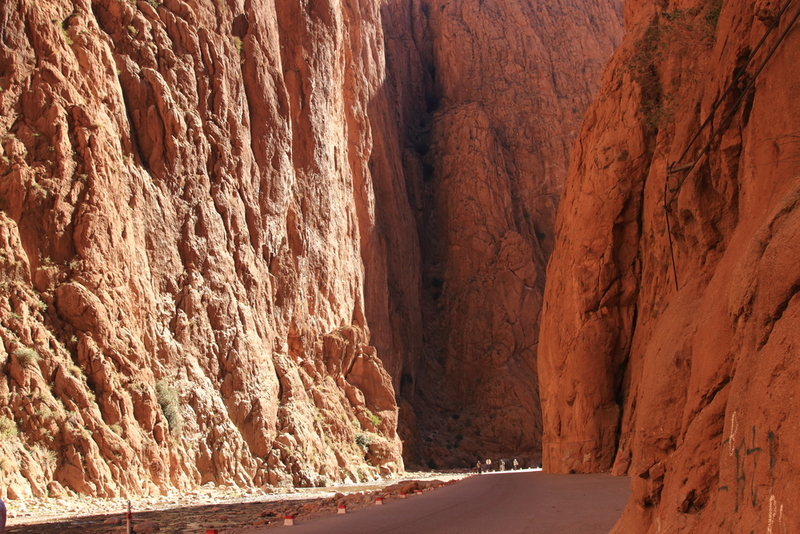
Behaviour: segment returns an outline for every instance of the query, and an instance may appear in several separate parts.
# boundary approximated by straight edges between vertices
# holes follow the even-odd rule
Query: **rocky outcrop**
[[[590,108],[575,149],[558,218],[556,243],[550,264],[541,325],[539,365],[544,423],[544,467],[556,472],[608,470],[632,476],[633,496],[613,533],[795,532],[800,516],[790,508],[797,468],[792,448],[798,419],[792,404],[797,370],[794,354],[798,339],[800,270],[796,261],[800,165],[796,156],[800,114],[791,103],[797,91],[798,27],[792,28],[781,41],[798,8],[791,8],[780,18],[778,2],[661,3],[639,1],[626,3],[627,36],[607,69],[598,99]],[[778,26],[758,44],[776,19]]]
[[[426,109],[430,117],[413,142],[422,159],[424,180],[414,206],[419,214],[423,270],[423,322],[426,342],[413,387],[419,434],[415,447],[434,465],[472,466],[480,458],[519,455],[527,457],[526,463],[539,464],[541,426],[537,382],[537,322],[542,300],[545,266],[553,244],[554,220],[572,143],[584,111],[598,86],[600,71],[621,37],[621,15],[615,2],[570,3],[490,0],[422,3],[422,14],[428,25],[430,47],[419,47],[425,71]]]
[[[209,483],[231,485],[308,485],[369,478],[402,470],[400,427],[409,457],[442,465],[471,465],[477,457],[515,454],[537,463],[541,433],[536,368],[536,321],[542,301],[543,269],[553,243],[553,219],[573,138],[602,64],[621,35],[616,3],[449,2],[365,0],[294,2],[219,0],[61,0],[39,3],[11,0],[0,5],[0,241],[4,244],[0,266],[0,363],[0,457],[6,497],[56,496],[73,492],[99,496],[144,495]]]
[[[385,70],[380,12],[375,2],[328,3],[75,0],[35,3],[11,0],[0,5],[0,209],[0,240],[2,244],[0,319],[0,422],[4,497],[55,495],[66,490],[101,496],[154,493],[206,483],[245,485],[306,485],[369,478],[402,470],[393,385],[382,361],[397,365],[387,300],[386,248],[400,243],[398,253],[415,254],[415,237],[377,239],[376,209],[401,211],[406,196],[384,198],[386,183],[403,185],[402,162],[383,118],[393,114],[381,92]]]

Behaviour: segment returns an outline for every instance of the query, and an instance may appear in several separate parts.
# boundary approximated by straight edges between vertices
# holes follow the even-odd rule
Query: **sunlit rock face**
[[[799,421],[796,406],[800,270],[797,261],[800,185],[800,161],[797,156],[800,112],[792,103],[800,86],[794,67],[800,58],[797,27],[779,41],[795,12],[789,10],[758,49],[758,45],[782,7],[774,2],[683,3],[626,2],[626,38],[606,70],[599,96],[589,109],[575,149],[558,216],[555,245],[549,268],[541,324],[539,363],[544,424],[544,468],[554,472],[609,470],[630,474],[634,493],[614,533],[795,532],[800,518],[792,506],[798,467],[794,444]],[[742,66],[747,74],[734,79]]]
[[[9,2],[0,5],[3,30],[0,39],[0,240],[2,244],[0,316],[2,466],[10,480],[2,496],[55,495],[62,489],[100,496],[154,493],[206,483],[248,485],[308,485],[370,478],[402,469],[395,394],[383,360],[396,366],[387,300],[387,248],[398,239],[381,237],[375,214],[398,209],[412,222],[404,195],[380,199],[372,175],[403,188],[402,154],[397,148],[393,107],[383,94],[386,74],[379,2],[91,1]],[[416,233],[399,227],[406,256],[417,256]]]

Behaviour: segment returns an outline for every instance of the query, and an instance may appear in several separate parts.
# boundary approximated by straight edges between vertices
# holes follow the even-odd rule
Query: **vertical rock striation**
[[[621,37],[621,15],[615,2],[572,3],[487,0],[478,2],[457,0],[444,3],[426,2],[421,6],[430,34],[430,48],[420,49],[425,72],[426,108],[430,116],[430,130],[420,131],[415,146],[423,161],[422,197],[414,205],[420,214],[420,239],[423,261],[423,311],[426,345],[416,378],[414,403],[419,417],[419,450],[435,464],[466,466],[485,456],[525,455],[538,464],[541,430],[536,367],[539,310],[541,306],[546,262],[552,248],[555,216],[572,144],[585,109],[596,90],[601,69]]]
[[[626,38],[605,73],[599,97],[590,108],[575,149],[558,218],[556,243],[549,268],[541,326],[539,365],[544,424],[544,467],[554,472],[612,470],[632,476],[633,495],[614,533],[796,532],[800,517],[791,507],[798,471],[793,444],[799,423],[796,401],[800,271],[796,262],[800,181],[799,145],[800,113],[792,103],[800,85],[795,66],[800,58],[800,27],[789,27],[799,8],[793,5],[779,18],[782,2],[637,2],[626,3]],[[758,46],[774,21],[777,27]]]

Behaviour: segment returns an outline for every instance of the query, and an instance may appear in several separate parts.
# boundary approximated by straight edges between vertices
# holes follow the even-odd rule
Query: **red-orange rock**
[[[800,277],[797,256],[799,169],[794,153],[800,113],[792,103],[800,85],[796,70],[800,33],[791,30],[751,87],[746,87],[790,20],[783,18],[728,94],[726,89],[765,33],[779,6],[770,2],[682,3],[657,4],[639,1],[626,4],[627,37],[607,69],[598,99],[590,108],[576,146],[560,209],[556,244],[549,267],[541,327],[539,365],[544,422],[544,467],[552,472],[611,470],[632,476],[633,496],[613,533],[795,532],[800,520],[792,505],[798,468],[792,443],[800,422],[795,405]],[[710,127],[699,129],[721,98]],[[679,169],[697,160],[697,165],[667,175],[667,168]]]
[[[575,4],[489,0],[480,2],[424,3],[422,14],[428,22],[429,48],[419,48],[425,72],[427,110],[431,113],[430,132],[420,131],[415,149],[423,156],[423,184],[418,202],[423,268],[423,321],[426,342],[414,380],[414,396],[405,396],[416,407],[420,456],[431,459],[430,465],[473,466],[478,458],[525,455],[528,463],[539,463],[541,429],[536,367],[538,326],[546,264],[553,242],[553,221],[567,167],[569,152],[584,110],[598,86],[600,70],[621,37],[621,16],[614,2]]]
[[[132,529],[136,534],[151,534],[160,531],[160,524],[154,521],[147,521],[134,525]]]
[[[480,2],[270,2],[59,0],[43,3],[10,0],[0,5],[4,33],[0,45],[0,285],[0,356],[7,372],[0,382],[0,452],[11,467],[7,495],[45,497],[53,488],[106,497],[156,493],[202,485],[314,485],[387,476],[402,469],[400,427],[412,457],[471,466],[476,457],[521,454],[537,462],[540,433],[536,367],[537,318],[541,303],[544,264],[552,246],[553,220],[571,142],[602,63],[620,35],[616,3],[576,5],[488,0]]]
[[[351,10],[323,1],[308,5],[263,1],[244,4],[174,0],[139,2],[59,0],[39,4],[13,0],[0,4],[4,33],[0,45],[0,272],[0,359],[8,373],[0,379],[0,454],[10,474],[1,494],[47,496],[52,480],[71,491],[107,497],[154,493],[208,483],[231,485],[312,485],[388,475],[402,469],[393,386],[380,358],[383,350],[392,370],[401,364],[406,345],[389,318],[387,248],[396,245],[398,254],[414,254],[415,234],[380,240],[375,207],[412,220],[405,197],[386,196],[385,185],[404,183],[391,100],[379,101],[386,74],[379,2],[365,2]]]

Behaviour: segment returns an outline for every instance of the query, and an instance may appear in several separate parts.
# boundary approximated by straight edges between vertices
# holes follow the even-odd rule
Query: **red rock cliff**
[[[794,442],[800,419],[796,408],[797,346],[800,341],[800,268],[796,260],[800,227],[800,162],[798,158],[800,111],[793,103],[800,86],[796,66],[800,58],[800,26],[789,27],[800,6],[793,5],[779,18],[782,2],[651,2],[638,0],[626,3],[626,38],[605,73],[599,97],[589,110],[575,148],[558,218],[556,243],[549,267],[541,325],[539,369],[544,422],[544,467],[554,472],[612,470],[632,476],[633,496],[614,532],[630,534],[664,532],[797,532],[800,516],[792,507],[798,470]],[[777,25],[758,47],[774,21]]]
[[[462,465],[486,454],[526,454],[537,461],[541,432],[536,370],[536,320],[541,304],[544,266],[553,244],[553,218],[577,124],[622,28],[616,3],[418,1],[60,0],[39,3],[11,0],[0,4],[0,288],[0,359],[0,428],[4,497],[58,495],[68,491],[104,496],[151,493],[201,484],[304,485],[369,478],[402,469],[398,421],[411,458]]]
[[[375,206],[398,213],[407,202],[403,193],[386,198],[386,183],[403,185],[402,165],[390,129],[380,121],[393,114],[381,90],[386,76],[380,11],[377,2],[166,1],[68,0],[36,3],[12,0],[0,4],[0,241],[3,245],[0,261],[0,353],[4,374],[0,383],[0,417],[5,496],[58,495],[64,490],[106,496],[154,492],[204,483],[302,485],[369,478],[402,469],[394,389],[383,364],[397,361],[387,306],[387,246],[411,259],[416,253],[414,231],[381,240]]]
[[[596,90],[601,70],[621,36],[621,15],[614,2],[508,1],[504,0],[424,2],[423,14],[428,23],[430,48],[420,48],[426,71],[426,104],[431,116],[430,131],[421,131],[415,147],[423,157],[423,182],[416,204],[421,222],[420,240],[423,260],[423,321],[425,340],[413,401],[419,417],[419,451],[435,465],[471,466],[478,458],[525,455],[532,464],[539,461],[541,428],[536,367],[538,327],[546,262],[552,248],[555,212],[567,168],[569,151],[585,108]]]

